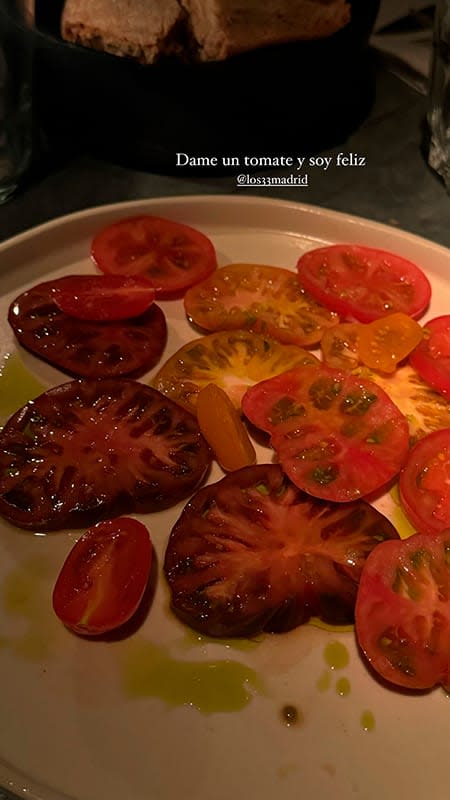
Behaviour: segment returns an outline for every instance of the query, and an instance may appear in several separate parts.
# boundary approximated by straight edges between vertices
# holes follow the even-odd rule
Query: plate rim
[[[150,207],[159,206],[163,208],[175,204],[184,204],[188,206],[198,206],[222,203],[230,207],[244,204],[264,208],[273,207],[313,218],[323,218],[360,228],[368,228],[379,233],[394,234],[399,238],[410,242],[429,246],[439,254],[450,256],[450,248],[424,236],[387,223],[371,219],[360,215],[328,208],[324,206],[280,198],[273,198],[255,194],[242,195],[223,193],[153,196],[90,206],[54,217],[30,227],[0,242],[0,254],[40,234],[49,233],[54,229],[88,219],[96,215],[108,215],[112,213],[138,209],[146,204]]]

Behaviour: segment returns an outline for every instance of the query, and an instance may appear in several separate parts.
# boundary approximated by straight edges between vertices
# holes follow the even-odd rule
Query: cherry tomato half
[[[416,443],[409,453],[407,460],[400,474],[399,487],[401,503],[408,518],[418,532],[432,534],[450,527],[450,427],[429,434]]]
[[[361,246],[343,244],[314,249],[301,256],[297,264],[299,279],[304,288],[317,300],[346,319],[368,322],[398,311],[403,312],[414,318],[420,317],[429,305],[431,294],[431,286],[423,271],[415,264],[395,254],[382,250]]]
[[[132,275],[143,274],[151,279],[159,298],[179,296],[190,286],[206,278],[217,266],[215,249],[209,238],[199,231],[183,224],[171,220],[149,215],[143,215],[137,217],[125,218],[104,228],[97,233],[92,242],[91,249],[92,258],[101,271],[109,274]]]
[[[198,394],[196,408],[197,418],[200,430],[213,451],[218,462],[225,471],[231,471],[254,464],[256,460],[256,453],[240,414],[224,390],[212,383],[204,387]]]
[[[67,627],[77,633],[90,636],[102,634],[121,626],[133,616],[140,604],[148,582],[152,559],[152,545],[147,528],[141,523],[131,518],[121,517],[102,522],[91,528],[78,540],[70,552],[57,579],[53,593],[53,607],[56,614]]]
[[[144,276],[99,275],[73,275],[63,277],[54,281],[51,291],[51,295],[54,302],[59,309],[69,315],[78,319],[96,321],[111,321],[127,319],[139,316],[149,308],[155,297],[155,290],[149,279]]]
[[[425,336],[409,358],[410,362],[425,382],[445,396],[450,398],[450,315],[443,315],[425,323]]]
[[[185,293],[184,304],[188,318],[201,328],[210,331],[246,329],[274,338],[283,343],[307,346],[320,342],[323,331],[339,322],[339,317],[317,302],[302,289],[295,273],[283,268],[253,264],[237,263],[222,267],[205,280],[191,288]]]
[[[361,648],[374,670],[390,683],[411,689],[428,689],[440,684],[449,687],[450,679],[450,530],[436,534],[416,534],[402,541],[381,542],[367,558],[361,574],[355,610],[356,633]]]

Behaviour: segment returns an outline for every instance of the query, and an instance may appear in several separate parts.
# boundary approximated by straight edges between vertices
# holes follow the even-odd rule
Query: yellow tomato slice
[[[441,428],[450,428],[450,401],[446,400],[440,393],[428,386],[408,363],[401,365],[394,373],[382,373],[370,370],[366,367],[360,367],[352,373],[365,379],[369,379],[380,385],[405,416],[409,422],[411,444],[431,432]]]
[[[410,354],[423,338],[423,328],[414,320],[402,312],[398,312],[358,327],[358,349],[360,361],[370,368],[388,373],[394,372],[398,364]]]
[[[236,408],[240,408],[241,399],[248,387],[263,380],[298,366],[321,363],[313,354],[294,345],[284,345],[276,341],[248,331],[223,331],[195,339],[182,347],[163,365],[152,381],[151,385],[195,414],[198,392],[209,383],[215,383],[227,393]]]
[[[254,464],[256,460],[256,453],[240,415],[225,391],[211,382],[198,393],[196,411],[200,430],[210,446],[220,466],[226,471],[233,471]]]
[[[339,322],[339,317],[312,298],[300,284],[297,274],[285,268],[255,264],[237,263],[222,267],[209,277],[189,289],[184,296],[184,305],[188,318],[202,329],[209,331],[246,329],[274,338],[283,343],[304,346],[314,345],[320,341],[323,331]]]

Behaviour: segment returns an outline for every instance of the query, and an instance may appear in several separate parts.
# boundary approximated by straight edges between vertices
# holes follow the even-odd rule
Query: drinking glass
[[[33,150],[34,129],[32,100],[34,0],[0,0],[0,203],[4,202],[12,196],[22,183],[31,165]]]
[[[450,193],[450,0],[437,0],[435,12],[432,65],[430,78],[428,111],[427,115],[430,139],[428,155],[428,163],[443,179],[447,189]]]

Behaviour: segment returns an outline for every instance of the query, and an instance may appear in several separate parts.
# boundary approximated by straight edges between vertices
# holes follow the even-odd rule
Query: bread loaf
[[[217,60],[224,59],[231,55],[269,45],[327,37],[338,31],[350,21],[350,5],[344,0],[181,0],[182,7],[187,11],[192,32],[198,46],[200,60]]]
[[[131,57],[142,63],[150,64],[162,55],[178,48],[177,28],[184,20],[185,13],[177,0],[66,0],[63,11],[61,23],[61,37],[68,41],[117,55]]]
[[[65,0],[60,32],[65,40],[118,55],[130,57],[149,65],[164,55],[175,54],[201,61],[222,60],[232,55],[271,45],[330,36],[348,24],[351,14],[350,4],[344,0]]]

